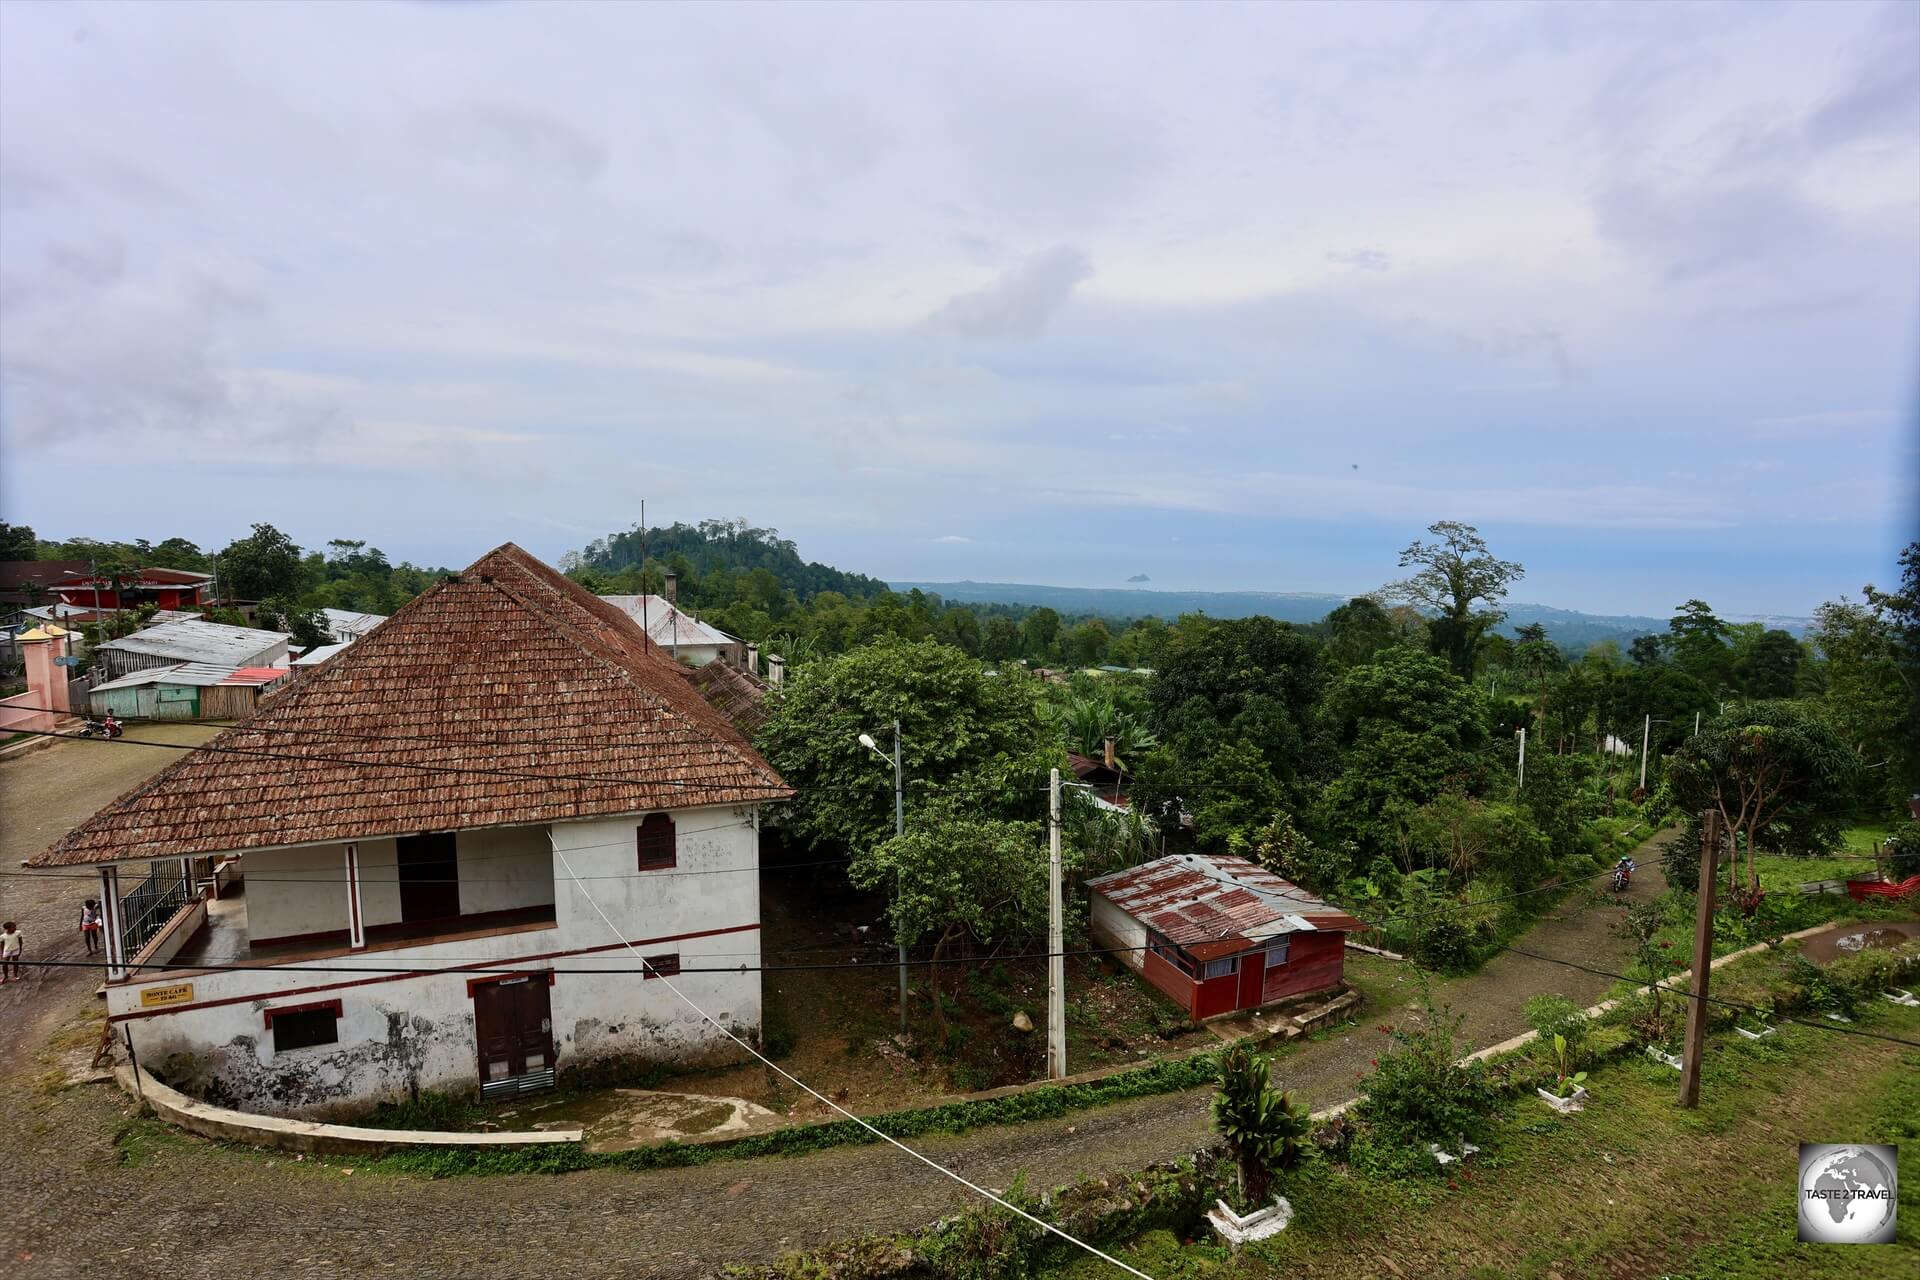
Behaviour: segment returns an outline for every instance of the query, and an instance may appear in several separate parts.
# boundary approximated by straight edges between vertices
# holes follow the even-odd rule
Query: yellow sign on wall
[[[190,982],[183,982],[147,987],[140,991],[140,1003],[142,1008],[162,1007],[193,1002],[194,996],[194,984]]]

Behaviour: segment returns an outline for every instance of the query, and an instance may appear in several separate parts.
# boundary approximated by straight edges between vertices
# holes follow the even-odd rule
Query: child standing
[[[99,950],[99,937],[102,921],[102,917],[98,902],[92,899],[84,901],[80,922],[80,929],[82,933],[87,955],[91,956]]]
[[[22,936],[16,929],[15,922],[7,921],[0,933],[0,984],[21,981],[20,960],[23,944]]]

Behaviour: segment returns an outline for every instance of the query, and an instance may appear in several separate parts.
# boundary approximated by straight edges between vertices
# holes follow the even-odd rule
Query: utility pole
[[[1517,729],[1519,744],[1518,785],[1524,788],[1524,773],[1526,752],[1527,730],[1524,725]]]
[[[902,758],[901,722],[896,718],[893,722],[893,761],[895,777],[895,801],[896,837],[904,837],[904,781]],[[904,940],[897,938],[898,978],[901,1037],[907,1036],[908,981],[907,948]],[[933,989],[938,1000],[937,983]]]
[[[1049,811],[1049,877],[1048,1038],[1048,1062],[1050,1079],[1062,1079],[1067,1075],[1066,1062],[1063,914],[1061,840],[1061,782],[1058,767],[1050,770]]]
[[[1699,735],[1701,722],[1701,713],[1697,710],[1693,733],[1696,737]]]
[[[1644,793],[1646,784],[1648,749],[1651,719],[1649,712],[1643,721],[1643,741],[1641,755],[1639,782],[1639,790]]]
[[[1697,892],[1696,933],[1679,1102],[1682,1107],[1694,1108],[1698,1102],[1701,1063],[1707,1020],[1707,1000],[1712,954],[1712,921],[1720,835],[1720,815],[1716,809],[1702,811],[1702,844]]]

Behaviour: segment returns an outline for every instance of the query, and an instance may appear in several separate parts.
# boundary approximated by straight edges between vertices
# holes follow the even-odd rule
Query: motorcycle
[[[109,739],[121,737],[124,731],[123,727],[113,715],[109,714],[102,720],[95,720],[90,717],[86,719],[80,737]]]
[[[1625,892],[1630,886],[1631,868],[1624,865],[1618,865],[1613,869],[1612,887],[1614,892],[1618,893]]]

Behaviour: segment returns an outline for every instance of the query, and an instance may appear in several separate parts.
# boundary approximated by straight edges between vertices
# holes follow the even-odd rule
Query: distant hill
[[[960,582],[891,582],[896,591],[919,589],[954,602],[1012,604],[1050,607],[1064,614],[1094,614],[1118,620],[1150,616],[1170,618],[1192,611],[1215,617],[1234,618],[1261,615],[1295,623],[1315,623],[1350,597],[1316,593],[1170,591],[1126,588],[1078,588],[964,581]],[[1629,615],[1594,615],[1542,605],[1516,603],[1506,606],[1506,620],[1499,629],[1510,636],[1520,625],[1535,622],[1545,625],[1552,640],[1562,647],[1576,652],[1607,638],[1625,643],[1636,635],[1666,632],[1667,619]],[[1805,632],[1809,619],[1771,616],[1754,620],[1798,634]]]
[[[643,548],[646,558],[668,568],[678,563],[698,576],[722,569],[738,573],[766,569],[804,602],[828,590],[863,600],[880,594],[888,588],[880,579],[802,560],[793,541],[780,538],[776,530],[753,527],[742,520],[703,520],[694,526],[681,523],[642,531],[639,526],[592,541],[579,555],[582,561],[596,569],[614,572],[641,565]]]

